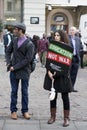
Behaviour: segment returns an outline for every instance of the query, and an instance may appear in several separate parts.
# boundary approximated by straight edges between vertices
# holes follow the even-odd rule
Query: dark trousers
[[[84,52],[82,50],[80,53],[80,65],[82,69],[84,66],[83,62]]]
[[[11,101],[10,108],[11,112],[16,112],[17,110],[17,104],[18,92],[19,82],[20,80],[18,79],[16,79],[15,74],[14,72],[10,72],[10,76],[11,90],[12,88],[11,93]],[[28,112],[28,79],[21,79],[21,91],[22,95],[21,101],[22,109],[21,108],[22,113],[27,112]]]
[[[63,106],[64,110],[70,110],[70,105],[69,98],[69,94],[67,93],[61,93],[61,95],[63,102]],[[58,93],[56,93],[55,99],[51,101],[50,102],[50,108],[56,108],[57,103],[57,99]]]
[[[79,62],[77,57],[73,57],[72,64],[70,72],[71,80],[73,88],[74,90],[74,86],[76,79],[79,67]]]
[[[6,59],[6,57],[7,45],[4,45],[4,47],[5,57]]]

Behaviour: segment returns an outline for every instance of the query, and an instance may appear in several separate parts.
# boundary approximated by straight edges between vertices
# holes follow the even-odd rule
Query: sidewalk
[[[21,95],[20,91],[21,91],[19,86],[18,99],[18,120],[15,121],[15,120],[10,119],[10,112],[9,108],[10,100],[10,90],[11,92],[9,78],[9,73],[6,72],[6,68],[3,56],[0,56],[0,130],[23,130],[66,130],[87,130],[87,81],[86,83],[87,77],[87,70],[86,66],[84,69],[79,69],[79,71],[75,87],[79,92],[77,93],[71,93],[70,96],[71,107],[70,120],[70,126],[66,128],[62,127],[63,119],[63,109],[61,97],[61,94],[58,95],[57,106],[57,118],[55,123],[51,125],[49,125],[48,126],[47,121],[50,116],[49,100],[48,96],[49,92],[43,89],[43,84],[45,72],[45,69],[40,67],[40,63],[37,63],[36,71],[31,74],[29,90],[29,112],[33,114],[31,119],[30,120],[26,120],[22,117],[21,112]]]

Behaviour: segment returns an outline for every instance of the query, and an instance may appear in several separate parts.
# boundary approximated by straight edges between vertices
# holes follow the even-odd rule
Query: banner
[[[71,65],[73,52],[73,48],[66,44],[60,42],[54,41],[52,41],[49,46],[47,55],[46,66],[47,69],[51,69],[57,72],[57,71],[61,73],[61,74],[65,74],[69,72],[68,71]]]

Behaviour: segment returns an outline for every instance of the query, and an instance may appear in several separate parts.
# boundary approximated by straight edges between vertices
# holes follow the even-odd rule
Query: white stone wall
[[[48,30],[44,30],[46,29],[46,25],[44,24],[46,24],[45,17],[45,6],[48,6],[50,4],[54,6],[60,5],[61,6],[67,5],[68,6],[72,6],[83,5],[87,5],[87,0],[24,0],[24,21],[27,26],[27,34],[28,32],[31,37],[35,34],[41,36],[42,36],[42,32],[43,33]],[[39,24],[30,24],[30,17],[39,17]]]
[[[31,37],[35,34],[36,35],[42,36],[42,33],[46,32],[45,31],[45,0],[24,0],[24,22],[27,26],[27,34],[28,32]],[[39,17],[39,24],[31,24],[30,21],[30,17]]]
[[[46,0],[46,4],[58,5],[63,6],[61,5],[66,5],[67,3],[68,6],[72,6],[83,5],[87,5],[87,0]]]

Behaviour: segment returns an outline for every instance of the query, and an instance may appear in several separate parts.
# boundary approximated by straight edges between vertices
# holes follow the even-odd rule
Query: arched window
[[[68,32],[68,20],[66,16],[62,13],[58,13],[60,12],[57,13],[52,16],[51,22],[52,20],[51,25],[51,31],[53,31],[53,32],[59,29],[64,30]]]

